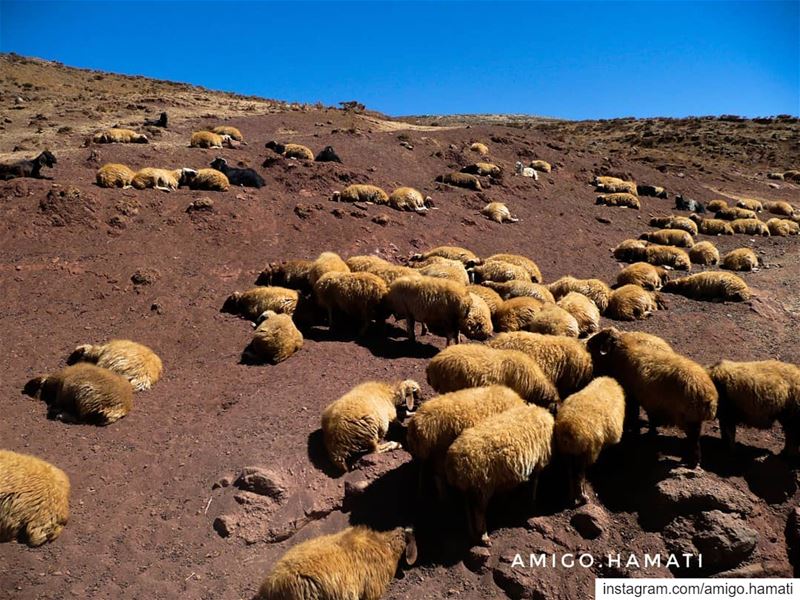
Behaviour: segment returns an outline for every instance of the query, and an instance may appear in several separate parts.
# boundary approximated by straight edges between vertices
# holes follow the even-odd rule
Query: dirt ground
[[[71,520],[58,541],[36,550],[17,543],[0,544],[0,596],[17,599],[96,598],[250,598],[274,561],[296,543],[356,522],[382,527],[414,523],[419,531],[420,564],[398,576],[386,596],[391,599],[532,597],[508,582],[509,556],[536,551],[665,552],[663,536],[646,525],[647,493],[658,473],[677,463],[682,435],[666,429],[642,451],[621,444],[589,472],[596,496],[610,518],[606,532],[594,541],[581,538],[569,522],[574,511],[564,506],[558,473],[544,475],[543,500],[533,513],[517,495],[500,498],[489,515],[493,542],[488,569],[473,566],[458,505],[438,509],[415,503],[416,474],[404,450],[365,459],[346,477],[332,477],[319,441],[322,408],[362,380],[415,378],[430,398],[424,366],[445,342],[430,335],[411,345],[394,326],[359,341],[319,326],[304,331],[305,347],[278,366],[247,366],[239,361],[252,331],[249,322],[219,311],[229,293],[250,287],[267,262],[290,258],[309,258],[329,249],[342,255],[375,254],[397,261],[437,244],[463,245],[480,255],[513,251],[535,259],[548,282],[567,274],[613,281],[620,268],[609,249],[647,230],[650,216],[670,213],[674,201],[642,197],[642,211],[595,206],[591,177],[617,171],[702,201],[731,195],[800,202],[800,186],[781,181],[773,188],[764,173],[800,166],[797,143],[768,163],[760,153],[741,163],[699,152],[675,169],[669,158],[639,161],[640,150],[594,144],[571,124],[564,124],[556,142],[554,130],[498,124],[418,128],[330,109],[254,103],[254,109],[225,112],[226,100],[199,89],[197,111],[187,99],[166,130],[146,145],[83,145],[95,117],[84,73],[40,64],[21,64],[2,58],[0,77],[1,153],[21,147],[32,155],[46,143],[59,159],[48,180],[22,179],[0,183],[0,318],[5,348],[0,366],[0,447],[41,457],[64,469],[72,481]],[[641,322],[616,326],[658,334],[696,361],[778,359],[800,363],[800,238],[714,238],[721,252],[742,246],[754,247],[766,266],[743,276],[756,294],[751,303],[702,303],[667,294],[668,308]],[[151,346],[164,360],[164,378],[151,391],[137,394],[132,413],[109,427],[70,425],[46,419],[46,406],[20,393],[28,378],[60,368],[76,345],[127,337]],[[767,431],[742,430],[739,439],[751,460],[733,469],[712,422],[703,435],[704,468],[753,500],[748,522],[760,535],[749,565],[768,565],[771,575],[792,576],[784,536],[787,514],[799,503],[795,472],[774,456],[784,443],[779,426]],[[268,182],[264,188],[214,192],[101,189],[94,184],[95,170],[108,161],[134,167],[206,167],[217,155],[256,168]],[[437,208],[424,216],[379,207],[332,203],[330,193],[356,181],[389,189],[408,184],[433,197]],[[435,184],[436,176],[477,160],[466,148],[473,141],[484,141],[506,175],[479,193]],[[108,92],[109,122],[135,123],[171,108],[173,88],[154,85],[144,100],[135,86]],[[586,598],[599,571],[557,568],[531,574],[540,598]],[[280,502],[226,485],[250,465],[269,469],[286,481],[287,494]],[[271,139],[307,144],[315,151],[331,144],[344,164],[276,160],[262,168]],[[208,123],[239,126],[249,144],[236,149],[204,150],[187,147],[191,132]],[[515,160],[547,159],[555,168],[536,182],[512,175]],[[491,199],[506,202],[520,222],[499,226],[478,213]],[[768,147],[777,131],[798,136],[798,124],[748,124]],[[40,90],[23,87],[25,77],[57,72]],[[193,200],[212,198],[212,210],[186,211]],[[150,275],[144,284],[132,283],[137,271]],[[628,575],[671,575],[666,569]]]

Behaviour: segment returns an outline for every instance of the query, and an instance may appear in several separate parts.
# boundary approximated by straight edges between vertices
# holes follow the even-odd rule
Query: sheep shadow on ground
[[[324,437],[322,429],[317,429],[309,434],[307,441],[307,456],[312,466],[329,477],[334,478],[338,478],[346,474],[339,470],[331,461],[324,443]],[[405,446],[405,428],[397,422],[391,422],[385,439],[388,441],[396,441]],[[360,455],[354,455],[349,462],[350,465],[355,465],[360,458],[368,454],[368,452]]]
[[[410,341],[404,337],[405,333],[395,327],[388,325],[384,327],[374,326],[369,329],[365,335],[359,336],[356,329],[349,327],[336,328],[332,329],[326,327],[314,326],[303,330],[303,334],[306,339],[318,342],[352,342],[370,351],[375,357],[388,359],[405,358],[403,357],[430,359],[438,353],[439,349],[431,344]],[[396,339],[402,335],[402,339]]]

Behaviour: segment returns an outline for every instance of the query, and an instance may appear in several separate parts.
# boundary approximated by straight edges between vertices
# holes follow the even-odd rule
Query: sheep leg
[[[488,534],[486,520],[486,513],[488,502],[474,494],[470,494],[471,498],[468,502],[470,527],[473,538],[473,540],[479,540],[480,544],[487,547],[491,547],[491,542]]]
[[[415,341],[415,322],[413,318],[407,316],[406,321],[406,328],[407,336],[410,341]],[[423,336],[425,330],[424,323],[423,325]]]
[[[391,441],[387,441],[387,442],[376,444],[373,450],[373,452],[378,454],[387,452],[402,448],[402,446],[399,442]]]
[[[531,501],[532,507],[536,508],[535,507],[537,502],[538,488],[539,475],[538,471],[531,474],[529,478],[530,488]]]
[[[576,477],[576,492],[578,492],[578,504],[581,505],[587,504],[589,501],[588,486],[586,476],[585,468],[582,464],[577,470]]]
[[[424,322],[422,323],[421,324],[421,331],[420,335],[422,336],[426,336],[428,334],[428,330],[427,326]]]
[[[720,432],[722,441],[727,448],[730,454],[734,454],[736,445],[736,420],[730,419],[720,418]]]
[[[687,464],[690,468],[694,468],[699,465],[701,456],[700,439],[702,428],[702,423],[692,423],[687,426],[685,431],[687,440],[688,448],[686,460]]]
[[[800,456],[800,426],[791,422],[787,419],[781,423],[784,429],[785,441],[784,447],[781,452],[782,455],[791,460],[797,460]]]
[[[333,325],[334,321],[333,316],[333,309],[329,307],[327,313],[328,311],[328,323],[329,329],[333,329]]]
[[[626,400],[624,426],[625,431],[631,436],[638,439],[639,433],[639,402],[630,395]]]

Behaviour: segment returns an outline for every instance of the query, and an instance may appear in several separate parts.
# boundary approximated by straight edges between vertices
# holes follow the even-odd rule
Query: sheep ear
[[[408,566],[412,566],[416,563],[418,556],[416,541],[413,530],[409,529],[405,529],[405,540],[406,544],[405,553],[405,561]]]

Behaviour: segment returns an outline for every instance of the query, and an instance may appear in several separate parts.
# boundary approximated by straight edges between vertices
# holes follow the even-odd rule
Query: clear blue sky
[[[387,114],[524,113],[573,118],[605,118],[619,116],[677,116],[731,113],[750,116],[800,112],[800,1],[710,2],[322,2],[21,2],[0,0],[0,50],[60,61],[68,65],[189,82],[213,88],[288,100],[332,104],[353,98]]]

